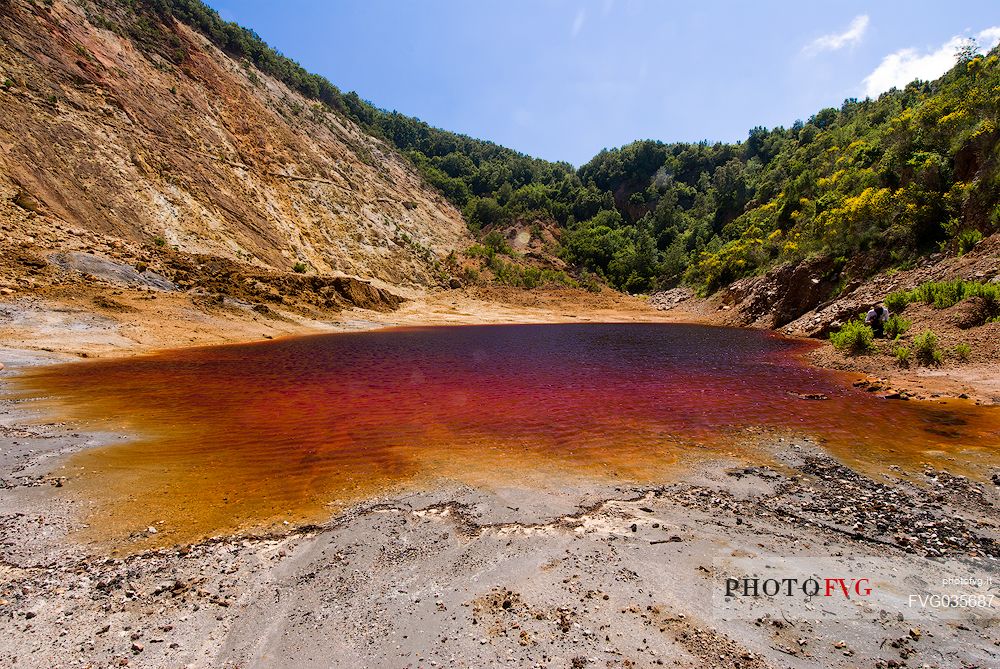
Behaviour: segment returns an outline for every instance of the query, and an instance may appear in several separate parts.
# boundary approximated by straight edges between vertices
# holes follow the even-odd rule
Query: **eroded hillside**
[[[264,271],[354,275],[396,285],[430,285],[441,279],[433,270],[435,259],[468,244],[468,232],[459,212],[425,183],[397,152],[341,116],[308,100],[247,64],[228,57],[184,24],[132,25],[126,4],[109,3],[97,12],[90,3],[13,1],[0,3],[0,238],[9,253],[24,245],[45,256],[50,251],[152,250],[214,256],[257,266]],[[177,56],[169,58],[134,37],[141,30],[163,37]]]

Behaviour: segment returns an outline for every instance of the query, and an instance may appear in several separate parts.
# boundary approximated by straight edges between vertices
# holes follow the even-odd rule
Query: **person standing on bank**
[[[881,305],[876,305],[868,311],[865,320],[865,324],[871,326],[875,337],[880,338],[884,338],[884,325],[889,318],[889,310]]]

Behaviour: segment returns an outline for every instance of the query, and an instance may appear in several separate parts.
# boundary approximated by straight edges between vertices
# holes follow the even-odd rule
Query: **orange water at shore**
[[[832,454],[860,466],[936,464],[970,466],[994,460],[1000,441],[1000,414],[968,403],[946,404],[884,400],[852,388],[841,376],[806,365],[797,354],[809,346],[757,331],[674,324],[569,324],[411,328],[293,338],[269,342],[167,351],[148,356],[44,367],[20,380],[27,394],[53,398],[62,410],[97,427],[125,430],[137,438],[77,454],[67,463],[67,494],[87,501],[93,536],[119,540],[155,525],[160,543],[281,522],[319,521],[345,505],[393,486],[419,486],[441,478],[489,486],[578,476],[644,482],[662,480],[696,458],[726,455],[755,459],[738,435],[754,426],[819,438]],[[822,393],[828,401],[804,400],[799,394]]]

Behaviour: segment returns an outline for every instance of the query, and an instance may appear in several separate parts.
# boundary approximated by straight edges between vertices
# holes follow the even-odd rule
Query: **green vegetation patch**
[[[923,333],[915,337],[913,342],[914,354],[917,361],[924,366],[939,365],[943,359],[943,353],[938,345],[938,337],[932,330],[928,329]]]
[[[862,354],[870,352],[873,348],[874,334],[872,328],[864,323],[862,319],[854,319],[847,323],[837,332],[830,334],[830,340],[836,349],[851,354]]]
[[[897,314],[892,314],[884,324],[884,333],[888,338],[895,339],[906,333],[912,325],[912,321],[902,317]]]
[[[892,351],[898,365],[902,367],[908,367],[912,357],[912,353],[911,349],[905,346],[898,346]]]
[[[938,282],[926,282],[909,291],[899,291],[889,294],[884,301],[885,305],[892,311],[901,311],[907,304],[921,302],[939,309],[950,307],[970,297],[980,297],[992,304],[1000,304],[1000,284],[961,280]]]
[[[547,285],[560,285],[578,288],[579,284],[563,271],[544,269],[528,266],[522,266],[506,260],[499,256],[493,256],[488,265],[498,282],[504,285],[529,289]]]

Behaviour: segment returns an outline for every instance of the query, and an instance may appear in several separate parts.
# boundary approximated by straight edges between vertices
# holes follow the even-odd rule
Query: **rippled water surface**
[[[285,520],[317,519],[343,505],[393,485],[417,485],[437,476],[494,485],[576,475],[655,481],[692,458],[723,453],[754,457],[740,445],[748,428],[760,426],[820,437],[831,452],[855,463],[912,465],[925,460],[968,462],[992,456],[999,441],[997,412],[973,406],[882,400],[852,388],[842,377],[804,365],[797,355],[806,345],[757,331],[670,324],[571,324],[547,325],[410,328],[295,338],[270,342],[169,351],[149,356],[48,367],[22,378],[28,393],[56,398],[62,408],[101,427],[131,430],[139,438],[79,454],[69,461],[67,491],[93,503],[92,524],[107,536],[124,536],[153,524],[175,540]],[[802,393],[823,393],[828,401],[803,400]]]

